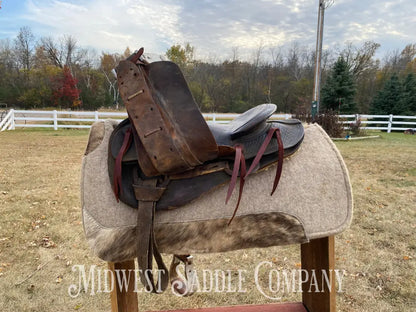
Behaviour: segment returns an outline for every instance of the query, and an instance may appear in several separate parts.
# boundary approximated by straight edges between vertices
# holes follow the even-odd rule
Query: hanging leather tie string
[[[263,143],[258,152],[245,176],[245,178],[254,170],[259,163],[271,140],[274,134],[276,135],[278,147],[278,162],[277,166],[276,173],[271,194],[272,196],[275,191],[279,182],[281,176],[282,170],[283,160],[284,154],[283,143],[281,137],[280,128],[271,128],[268,133]]]
[[[278,148],[278,161],[275,178],[272,191],[270,195],[272,196],[274,193],[280,180],[281,175],[282,171],[283,164],[284,152],[283,142],[281,136],[280,129],[276,129],[275,133],[277,138]]]
[[[114,191],[117,202],[119,202],[119,193],[122,193],[122,187],[121,189],[122,181],[122,160],[125,154],[129,148],[131,144],[132,140],[132,129],[130,128],[129,127],[125,134],[122,145],[116,158],[115,163],[113,179]]]
[[[235,209],[231,218],[228,223],[228,225],[231,223],[235,216],[239,206],[244,186],[245,181],[244,177],[246,176],[246,166],[245,159],[243,153],[243,148],[240,144],[234,147],[236,151],[232,175],[227,194],[226,200],[226,204],[227,204],[232,194],[237,182],[237,178],[240,171],[240,180],[239,193],[237,203]]]

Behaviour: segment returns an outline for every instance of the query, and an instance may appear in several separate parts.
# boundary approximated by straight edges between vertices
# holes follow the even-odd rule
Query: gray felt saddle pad
[[[246,248],[274,246],[295,243],[303,243],[313,239],[340,233],[349,226],[352,218],[352,192],[347,169],[337,148],[319,125],[310,125],[305,127],[304,142],[298,151],[284,161],[282,177],[274,195],[270,196],[275,170],[275,166],[248,177],[237,215],[231,225],[226,226],[234,210],[237,194],[225,205],[226,194],[228,185],[222,186],[191,203],[177,209],[157,212],[155,218],[155,234],[159,249],[162,253],[183,254],[220,252]],[[84,229],[87,240],[94,253],[103,260],[117,262],[136,258],[136,230],[137,210],[116,200],[112,191],[107,170],[108,140],[117,122],[112,120],[99,121],[92,126],[88,143],[82,163],[81,195]]]

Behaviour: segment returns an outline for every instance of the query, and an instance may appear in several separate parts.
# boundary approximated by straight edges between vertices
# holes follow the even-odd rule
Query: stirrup
[[[196,280],[196,275],[195,271],[193,267],[193,255],[173,255],[172,262],[170,268],[170,279],[172,287],[172,291],[179,296],[189,296],[193,294],[197,290]],[[184,279],[178,276],[178,267],[182,262],[184,265]]]

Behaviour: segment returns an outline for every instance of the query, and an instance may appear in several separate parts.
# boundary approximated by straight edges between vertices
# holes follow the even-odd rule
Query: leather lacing
[[[276,135],[278,146],[278,160],[275,177],[272,190],[271,195],[273,195],[278,185],[281,176],[282,170],[284,153],[283,144],[281,137],[280,128],[271,128],[268,133],[263,143],[259,149],[248,171],[246,171],[246,166],[242,146],[238,145],[235,148],[235,158],[233,170],[232,175],[227,194],[226,200],[226,204],[227,204],[232,194],[237,182],[238,175],[240,175],[240,179],[239,192],[238,196],[237,203],[232,216],[228,223],[228,226],[234,218],[239,207],[242,195],[244,184],[246,179],[253,171],[258,165],[267,148],[269,145],[274,134]]]

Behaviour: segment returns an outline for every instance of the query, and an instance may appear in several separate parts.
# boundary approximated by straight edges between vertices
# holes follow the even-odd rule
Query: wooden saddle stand
[[[290,210],[297,203],[284,204],[285,197],[301,197],[306,188],[297,189],[301,183],[290,177],[296,173],[282,174],[284,161],[288,172],[308,163],[301,157],[311,157],[312,151],[319,154],[320,145],[314,146],[319,140],[310,139],[302,143],[307,136],[301,122],[297,120],[271,121],[267,119],[277,110],[275,104],[263,104],[250,109],[226,125],[208,125],[197,107],[179,67],[171,62],[145,62],[142,48],[116,67],[119,90],[129,117],[119,124],[109,122],[93,125],[83,163],[82,192],[84,228],[88,241],[99,257],[110,262],[110,270],[135,268],[133,257],[137,257],[140,279],[147,291],[159,293],[168,288],[169,280],[173,286],[178,278],[175,273],[176,266],[182,261],[186,268],[191,267],[189,252],[214,252],[301,242],[302,269],[330,271],[334,280],[334,234],[344,229],[351,221],[351,189],[346,168],[335,148],[318,128],[305,129],[325,143],[328,151],[323,153],[339,172],[342,193],[346,199],[340,225],[329,230],[315,229],[302,219],[304,209]],[[303,311],[316,312],[335,311],[335,283],[331,283],[331,288],[319,293],[303,291],[303,303],[210,308],[200,311]],[[262,215],[258,209],[253,212],[253,205],[259,197],[257,188],[264,190],[269,179],[273,180],[271,196],[277,189],[281,200],[269,200],[264,214],[266,227],[275,226],[292,229],[294,233],[275,233],[277,242],[252,239],[263,233],[253,232],[250,239],[242,238],[240,223],[250,217],[257,226],[260,221],[253,214]],[[128,291],[122,291],[116,287],[111,296],[113,312],[138,311],[137,294],[132,291],[136,288],[132,279]],[[212,205],[221,196],[226,202],[235,199],[234,210],[224,209],[216,213],[208,211],[206,200]],[[169,271],[164,263],[160,252],[175,254]],[[186,281],[174,290],[181,294],[191,295],[193,290],[186,287]],[[219,245],[218,239],[222,234],[232,237],[230,246]],[[154,259],[158,266],[160,278],[155,282],[152,272]],[[192,225],[192,217],[195,224],[203,224],[206,231],[203,236]],[[299,204],[316,203],[317,199],[302,198]],[[280,203],[289,211],[283,211],[274,202]],[[233,194],[239,179],[239,193]],[[118,241],[117,247],[106,236]],[[255,225],[247,225],[247,229],[254,231]],[[113,198],[108,197],[110,187],[113,192]],[[322,216],[329,213],[321,207]],[[315,179],[316,172],[311,172],[311,179]],[[108,233],[111,228],[118,229],[113,233]],[[195,237],[202,242],[195,245]],[[97,227],[107,224],[102,231]],[[96,206],[99,197],[101,208]],[[179,220],[186,222],[179,227]],[[330,180],[322,183],[331,184]],[[135,218],[135,224],[130,223]]]

